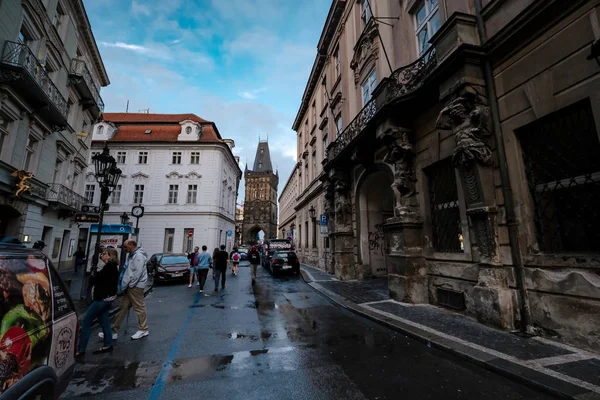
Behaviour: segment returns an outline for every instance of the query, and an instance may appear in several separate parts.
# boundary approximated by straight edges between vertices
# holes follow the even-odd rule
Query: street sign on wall
[[[91,214],[77,214],[74,219],[76,221],[74,222],[91,223],[98,223],[99,221],[99,215]]]
[[[320,225],[323,226],[327,226],[328,222],[327,215],[325,214],[320,214]]]

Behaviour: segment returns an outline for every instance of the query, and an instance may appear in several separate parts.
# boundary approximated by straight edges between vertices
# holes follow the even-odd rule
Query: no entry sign
[[[188,237],[193,237],[193,233],[194,234],[192,230],[191,230],[189,231],[188,232]]]

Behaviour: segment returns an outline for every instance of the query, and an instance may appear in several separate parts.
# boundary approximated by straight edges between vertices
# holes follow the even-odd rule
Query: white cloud
[[[101,45],[107,47],[111,47],[123,49],[132,51],[138,53],[144,54],[148,54],[152,53],[152,50],[146,47],[138,45],[125,43],[121,42],[110,43],[108,42],[100,42]]]
[[[134,16],[138,16],[142,14],[148,16],[152,15],[150,10],[146,5],[139,3],[135,0],[133,0],[132,3],[131,7],[131,11]]]
[[[258,97],[257,95],[266,91],[266,88],[261,88],[257,89],[248,91],[243,91],[237,94],[241,97],[250,100],[256,99]]]

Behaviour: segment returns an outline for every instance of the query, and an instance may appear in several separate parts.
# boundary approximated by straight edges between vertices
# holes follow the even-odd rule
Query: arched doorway
[[[387,276],[387,267],[385,257],[383,226],[387,218],[393,217],[394,203],[394,196],[391,186],[393,181],[391,171],[378,170],[364,176],[361,180],[357,191],[359,230],[359,260],[365,268],[365,272],[370,269],[372,276]]]
[[[17,235],[21,214],[18,210],[9,205],[0,205],[0,235]]]
[[[248,236],[246,239],[249,244],[253,244],[257,243],[258,240],[264,240],[264,230],[259,226],[255,226],[248,232]]]

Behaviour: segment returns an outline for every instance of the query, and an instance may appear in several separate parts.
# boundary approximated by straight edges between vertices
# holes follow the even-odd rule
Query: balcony
[[[391,104],[397,102],[414,94],[425,84],[426,80],[437,66],[437,59],[435,50],[432,46],[425,54],[414,62],[397,69],[388,77],[382,80],[382,81],[375,90],[370,100],[361,110],[357,115],[328,148],[327,153],[327,162],[331,162],[347,149],[352,142],[374,121],[374,118],[382,109]],[[407,107],[407,114],[411,114]]]
[[[68,126],[68,111],[67,102],[53,82],[44,68],[26,44],[6,41],[0,61],[0,82],[10,85],[29,103],[44,120],[56,130],[62,129]]]
[[[46,194],[46,200],[52,204],[53,208],[60,211],[73,212],[79,212],[83,205],[89,204],[85,197],[78,194],[65,186],[61,184],[50,184]]]
[[[82,97],[82,103],[86,108],[90,110],[94,118],[98,118],[104,110],[104,104],[102,99],[100,96],[100,92],[93,80],[90,72],[83,60],[76,59],[72,59],[69,73],[70,75],[70,82]]]

